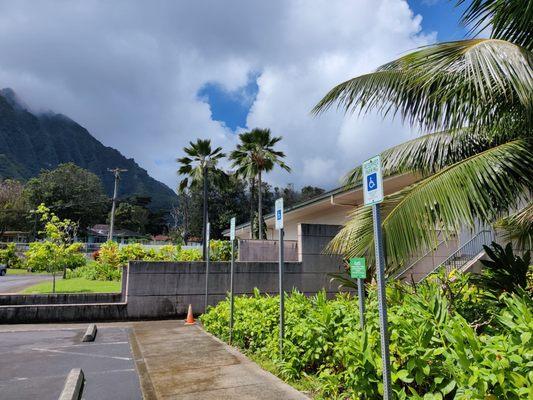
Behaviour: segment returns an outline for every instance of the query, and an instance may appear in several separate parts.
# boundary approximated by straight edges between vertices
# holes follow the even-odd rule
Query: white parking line
[[[31,350],[44,352],[48,352],[66,354],[85,356],[99,358],[109,358],[119,360],[129,361],[133,359],[129,357],[123,357],[111,356],[105,355],[91,354],[76,352],[72,352],[59,350],[40,348],[32,348]]]
[[[117,345],[128,344],[128,342],[126,341],[122,341],[118,342],[108,342],[84,343],[65,345],[55,345],[49,348],[53,349],[58,348],[81,347],[88,347],[86,346],[96,347],[102,345]]]

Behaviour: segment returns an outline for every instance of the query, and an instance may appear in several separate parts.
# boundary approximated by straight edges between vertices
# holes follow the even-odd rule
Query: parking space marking
[[[103,345],[119,345],[128,344],[128,342],[126,341],[122,341],[118,342],[102,342],[82,343],[66,345],[55,345],[51,348],[60,348],[79,347],[95,347]]]
[[[33,348],[30,350],[46,352],[58,353],[85,356],[99,358],[108,358],[112,359],[128,361],[132,360],[132,358],[128,357],[109,356],[107,355],[90,354],[77,352],[73,352],[58,350],[42,348]]]
[[[129,368],[127,369],[121,369],[107,370],[92,372],[90,372],[83,374],[87,377],[112,373],[134,372],[137,371],[133,368]],[[15,377],[5,380],[0,380],[0,387],[7,383],[11,383],[25,381],[30,379],[30,377]],[[58,378],[62,378],[65,376],[63,375],[52,375],[40,376],[36,378],[32,377],[34,379],[43,379]]]

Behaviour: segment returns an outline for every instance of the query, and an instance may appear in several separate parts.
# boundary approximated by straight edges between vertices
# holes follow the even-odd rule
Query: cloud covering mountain
[[[59,110],[84,126],[98,139],[134,158],[153,176],[174,188],[177,184],[175,160],[184,145],[198,137],[209,138],[229,151],[236,141],[235,132],[213,117],[206,97],[198,95],[209,83],[233,93],[249,84],[250,76],[257,80],[257,91],[246,120],[247,127],[270,127],[273,133],[284,137],[282,144],[294,173],[275,172],[267,178],[274,184],[292,183],[335,186],[340,176],[357,163],[385,148],[411,137],[413,133],[398,123],[372,116],[364,118],[346,117],[335,110],[316,118],[310,115],[309,110],[334,84],[372,69],[410,49],[432,42],[435,37],[421,33],[421,16],[415,16],[404,0],[270,0],[266,2],[244,0],[168,1],[24,1],[0,3],[0,87],[11,87],[35,110],[50,109]]]

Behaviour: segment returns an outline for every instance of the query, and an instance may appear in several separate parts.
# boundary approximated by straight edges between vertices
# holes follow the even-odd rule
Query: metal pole
[[[206,265],[206,270],[205,291],[205,298],[204,313],[207,312],[209,290],[208,292],[209,272],[210,261],[209,258],[209,241],[208,239],[208,244],[206,252],[207,252]],[[207,237],[209,238],[210,234],[209,232],[210,228],[210,224],[208,222],[207,229]]]
[[[386,400],[392,399],[391,384],[390,359],[389,348],[389,341],[386,300],[384,269],[385,262],[382,241],[381,220],[379,204],[373,204],[372,207],[374,232],[375,250],[376,268],[378,295],[379,314],[381,337],[381,348],[383,368],[383,379],[384,391],[383,398]]]
[[[112,169],[108,169],[109,172],[113,172],[114,174],[115,179],[114,184],[114,190],[112,202],[112,207],[110,221],[110,225],[108,235],[108,241],[111,241],[113,239],[114,227],[114,219],[116,206],[116,202],[118,194],[118,183],[120,179],[120,173],[122,172],[126,172],[127,170],[125,169],[116,168]]]
[[[230,333],[229,342],[231,345],[233,338],[234,313],[234,240],[231,240],[231,255],[230,278]]]
[[[279,230],[279,283],[280,305],[280,310],[279,333],[279,339],[280,359],[284,358],[283,357],[283,350],[284,328],[284,287],[283,283],[284,269],[284,230],[283,228]]]
[[[113,237],[114,225],[114,219],[116,204],[117,194],[118,182],[119,178],[118,171],[115,171],[114,192],[112,202],[112,207],[111,214],[109,231],[108,236],[108,241],[111,241]]]
[[[364,315],[365,310],[364,301],[365,294],[364,291],[364,279],[359,278],[358,281],[358,297],[359,303],[360,323],[361,329],[364,329],[365,320]]]

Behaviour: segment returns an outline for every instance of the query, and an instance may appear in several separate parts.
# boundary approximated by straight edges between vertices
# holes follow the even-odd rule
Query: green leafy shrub
[[[533,340],[532,300],[526,292],[503,296],[502,301],[504,305],[488,332],[478,333],[458,311],[457,304],[453,304],[440,282],[435,281],[412,287],[397,283],[387,286],[392,380],[395,397],[401,399],[529,399],[533,393]],[[279,360],[278,339],[279,298],[275,296],[262,296],[256,291],[252,297],[243,296],[235,298],[234,344],[258,357],[273,360],[280,375],[290,381],[301,381],[312,377],[316,385],[316,399],[373,399],[382,397],[382,378],[377,299],[375,287],[370,286],[368,292],[365,330],[360,329],[357,300],[348,294],[341,294],[329,301],[323,292],[309,298],[299,293],[292,293],[286,300],[284,359]],[[229,300],[211,308],[200,318],[206,329],[224,340],[229,339]]]
[[[211,261],[230,261],[231,257],[231,242],[224,240],[210,240],[209,247],[209,257]]]
[[[503,292],[516,292],[520,288],[524,289],[528,286],[527,275],[530,267],[531,255],[529,250],[524,253],[522,257],[515,255],[512,246],[511,241],[504,247],[492,241],[491,247],[487,246],[483,246],[486,253],[490,258],[490,260],[480,260],[484,267],[481,273],[473,277],[475,283],[479,286],[497,295]]]
[[[197,249],[181,249],[179,252],[179,257],[178,261],[202,261],[202,255],[201,250]]]
[[[99,262],[91,261],[85,265],[80,267],[73,270],[69,269],[67,271],[67,279],[76,278],[82,278],[90,280],[111,281],[120,281],[121,277],[121,270],[115,266]]]
[[[4,264],[8,268],[20,268],[22,264],[21,258],[17,255],[17,251],[15,243],[8,243],[5,249],[0,249],[0,263]]]
[[[64,268],[75,269],[85,265],[86,259],[84,255],[81,251],[82,246],[79,242],[66,246],[59,245],[53,242],[47,241],[43,242],[34,242],[29,244],[29,249],[25,254],[24,266],[30,270],[36,272],[51,272],[58,271]]]

